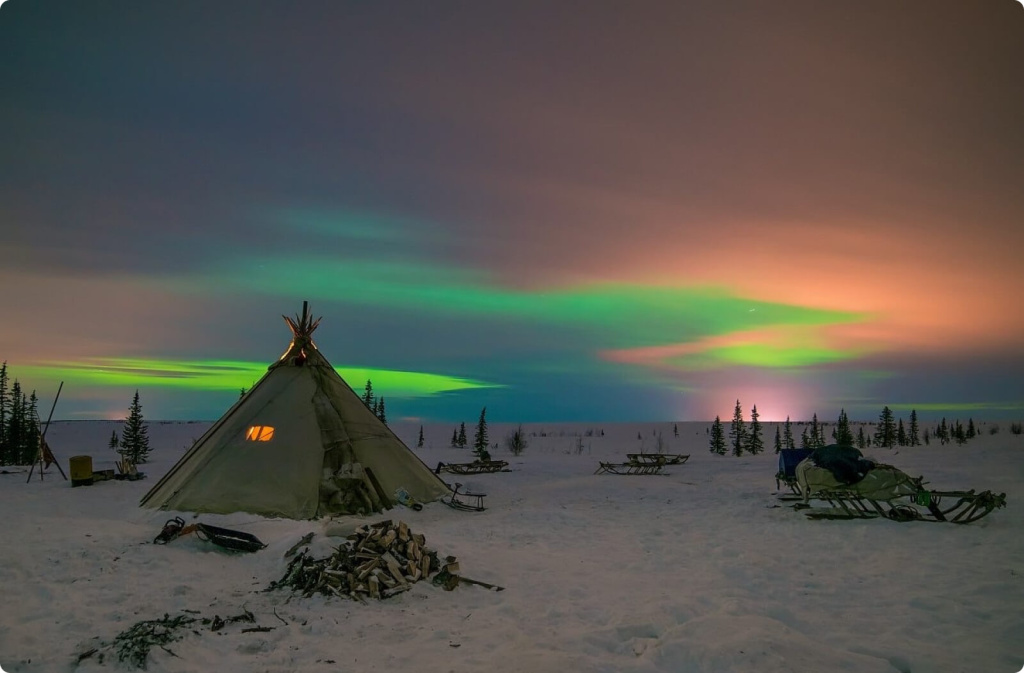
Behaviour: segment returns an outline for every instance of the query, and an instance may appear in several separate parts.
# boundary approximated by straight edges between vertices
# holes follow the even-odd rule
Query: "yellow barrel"
[[[93,482],[93,474],[92,459],[90,455],[79,455],[70,458],[70,471],[72,487],[84,485],[91,485]]]

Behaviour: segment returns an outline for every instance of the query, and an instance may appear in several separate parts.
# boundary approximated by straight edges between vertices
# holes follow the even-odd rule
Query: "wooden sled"
[[[632,462],[620,463],[600,462],[595,474],[607,473],[625,475],[652,475],[661,474],[664,464],[659,462],[646,463]]]
[[[452,508],[464,511],[482,512],[486,509],[483,504],[483,499],[487,494],[475,493],[465,491],[459,492],[463,485],[456,482],[453,488],[451,494],[442,498],[442,502]]]
[[[627,458],[630,463],[670,465],[677,465],[685,463],[690,456],[687,454],[662,454],[640,453],[627,453]]]
[[[488,461],[476,461],[469,463],[447,463],[439,462],[434,474],[440,474],[442,471],[456,474],[467,475],[498,472],[501,471],[508,466],[507,461],[495,460]]]
[[[817,519],[858,519],[885,518],[895,521],[926,521],[964,524],[979,520],[994,510],[1006,506],[1005,494],[995,494],[990,491],[940,491],[926,488],[923,477],[912,477],[891,465],[875,464],[855,483],[842,483],[827,469],[815,466],[809,457],[796,468],[799,489],[803,496],[803,502],[796,505],[796,509],[804,509],[807,516]],[[830,509],[810,509],[809,502],[811,498],[829,503]]]
[[[979,520],[994,510],[1007,506],[1005,494],[995,494],[989,490],[978,493],[972,491],[934,491],[923,488],[920,477],[916,480],[922,488],[914,494],[901,495],[887,500],[870,499],[853,490],[824,490],[813,493],[810,497],[828,502],[831,509],[815,509],[799,503],[796,508],[805,510],[804,514],[813,519],[859,519],[886,518],[897,522],[919,521],[942,522],[965,524]],[[948,503],[955,500],[952,505],[944,506],[944,499]]]

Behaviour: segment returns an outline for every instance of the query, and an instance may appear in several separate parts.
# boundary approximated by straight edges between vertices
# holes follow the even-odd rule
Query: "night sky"
[[[359,393],[369,377],[386,402],[389,420],[475,421],[484,405],[495,422],[707,420],[756,404],[763,420],[835,418],[842,407],[853,420],[876,420],[884,404],[900,416],[1021,419],[1024,409],[1024,8],[1017,0],[791,0],[460,2],[227,1],[130,2],[7,0],[0,8],[0,356],[24,388],[37,391],[43,415],[64,380],[55,418],[123,418],[137,388],[147,419],[215,419],[283,353],[291,336],[280,315],[299,312],[305,299],[323,320],[314,337],[322,352]]]

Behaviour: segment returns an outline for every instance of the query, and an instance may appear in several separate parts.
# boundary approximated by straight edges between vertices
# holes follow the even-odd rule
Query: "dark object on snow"
[[[776,475],[776,483],[777,489],[781,489],[783,484],[789,487],[793,493],[798,496],[800,495],[799,489],[797,483],[796,468],[799,463],[811,455],[815,449],[805,448],[794,448],[792,449],[782,449],[779,453],[779,464],[778,471]]]
[[[200,539],[211,542],[221,547],[234,551],[255,552],[267,546],[251,534],[200,523],[193,524],[186,526],[184,521],[178,516],[166,522],[161,532],[154,540],[154,544],[166,544],[183,535],[195,532]]]
[[[199,523],[195,526],[197,535],[202,540],[209,541],[224,548],[234,551],[255,552],[267,546],[251,534]]]
[[[814,465],[828,470],[840,482],[844,484],[854,484],[860,481],[875,466],[874,462],[864,458],[860,450],[852,446],[828,445],[814,450],[810,457]]]
[[[177,538],[182,532],[185,526],[184,520],[179,517],[175,517],[166,522],[163,528],[153,542],[155,544],[165,544]]]

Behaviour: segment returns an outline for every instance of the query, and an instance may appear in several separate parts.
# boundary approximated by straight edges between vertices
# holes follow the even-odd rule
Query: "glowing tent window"
[[[251,441],[268,441],[272,439],[274,435],[274,428],[270,426],[252,426],[248,428],[246,435],[246,440]]]

